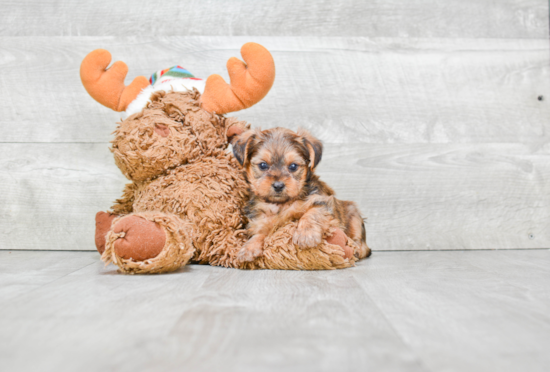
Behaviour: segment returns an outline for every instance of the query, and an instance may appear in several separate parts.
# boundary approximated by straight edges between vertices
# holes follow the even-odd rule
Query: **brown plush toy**
[[[80,72],[83,84],[90,95],[100,103],[116,111],[125,111],[129,116],[117,126],[111,148],[117,165],[130,182],[110,212],[99,212],[96,217],[96,246],[106,263],[115,263],[123,273],[159,273],[173,271],[191,262],[245,269],[288,269],[307,270],[345,268],[354,265],[356,246],[341,230],[335,227],[325,233],[325,240],[316,248],[302,250],[291,244],[296,222],[291,222],[271,234],[266,240],[264,255],[253,262],[241,262],[235,257],[247,239],[244,229],[246,222],[242,212],[247,198],[247,186],[240,166],[227,149],[231,139],[250,127],[247,123],[222,115],[252,106],[266,95],[274,82],[275,68],[271,54],[259,44],[247,43],[240,50],[245,63],[235,58],[228,60],[227,67],[231,81],[229,85],[218,75],[212,75],[205,81],[196,78],[179,65],[156,73],[148,80],[139,76],[127,87],[123,82],[129,68],[122,62],[117,62],[107,69],[112,57],[106,50],[95,50],[83,59]]]

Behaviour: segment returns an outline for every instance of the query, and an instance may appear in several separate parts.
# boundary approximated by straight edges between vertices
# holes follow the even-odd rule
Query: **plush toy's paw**
[[[254,261],[254,259],[263,255],[263,239],[260,239],[252,237],[249,241],[244,244],[242,248],[237,255],[237,259],[242,262],[249,262]]]
[[[162,228],[156,223],[134,215],[130,215],[119,220],[113,228],[114,233],[121,235],[114,243],[115,252],[120,257],[127,259],[132,259],[135,261],[142,261],[156,257],[163,249],[166,242],[166,235]]]
[[[320,225],[310,223],[307,219],[302,218],[299,223],[297,228],[293,236],[293,243],[299,247],[303,249],[312,248],[318,246],[322,241],[322,231]]]
[[[107,212],[98,212],[95,219],[96,223],[95,242],[96,248],[101,255],[105,250],[106,239],[106,235],[109,231],[111,227],[112,221],[118,216]]]
[[[353,248],[347,245],[347,237],[345,233],[340,229],[336,229],[332,235],[326,239],[327,243],[335,245],[339,245],[344,251],[344,257],[346,258],[350,258],[353,256],[354,252]]]

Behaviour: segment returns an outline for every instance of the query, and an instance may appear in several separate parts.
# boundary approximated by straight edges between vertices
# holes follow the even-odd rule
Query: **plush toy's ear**
[[[319,164],[322,158],[323,146],[322,142],[313,136],[308,132],[304,130],[299,130],[298,134],[302,139],[304,145],[307,148],[309,156],[309,165],[312,170]]]
[[[246,43],[241,49],[241,54],[245,63],[234,57],[230,58],[227,63],[227,68],[230,79],[229,86],[220,75],[214,74],[208,77],[206,83],[204,92],[201,97],[202,107],[209,112],[214,112],[219,115],[244,109],[249,107],[259,102],[262,98],[266,96],[273,84],[275,76],[275,67],[273,59],[269,51],[259,44],[253,43]]]
[[[80,72],[81,79],[84,86],[90,96],[103,105],[116,111],[125,111],[127,107],[137,96],[144,88],[150,85],[148,79],[143,76],[136,77],[130,85],[125,86],[124,82],[128,69],[127,65],[123,62],[119,61],[115,62],[110,68],[107,68],[111,61],[111,55],[107,50],[97,49],[88,54],[81,63]]]
[[[244,166],[249,162],[252,151],[253,145],[255,142],[256,136],[253,131],[247,131],[242,134],[237,136],[232,143],[233,149],[233,153],[238,162],[243,166]]]

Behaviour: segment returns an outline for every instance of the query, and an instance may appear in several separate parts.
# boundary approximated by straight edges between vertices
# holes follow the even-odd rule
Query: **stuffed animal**
[[[128,117],[117,125],[111,149],[117,166],[130,181],[110,211],[97,213],[95,244],[104,262],[116,264],[124,274],[172,272],[190,262],[244,269],[284,269],[307,270],[344,268],[353,266],[356,259],[353,253],[359,248],[339,229],[334,227],[324,233],[325,240],[316,248],[302,249],[295,247],[291,241],[297,222],[290,222],[267,237],[263,256],[252,262],[240,262],[236,255],[247,240],[243,210],[248,196],[247,187],[241,167],[228,150],[230,140],[250,127],[248,123],[223,115],[253,106],[266,95],[274,82],[275,68],[272,56],[263,46],[248,42],[240,50],[245,63],[236,58],[229,59],[227,67],[230,78],[229,85],[218,75],[211,75],[206,81],[196,78],[187,70],[179,66],[159,71],[149,79],[137,76],[128,87],[123,84],[128,68],[123,62],[116,62],[108,69],[112,57],[107,50],[95,50],[84,58],[80,72],[83,85],[91,96],[100,103],[116,111],[126,111]]]

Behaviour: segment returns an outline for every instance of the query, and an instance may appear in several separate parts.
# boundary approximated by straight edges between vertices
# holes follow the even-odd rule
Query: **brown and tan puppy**
[[[363,220],[357,206],[354,202],[340,200],[335,197],[334,191],[315,174],[314,170],[321,160],[323,147],[321,142],[306,131],[300,129],[297,133],[283,128],[276,128],[262,131],[258,130],[248,131],[239,136],[233,143],[233,153],[245,170],[245,176],[249,184],[251,197],[246,208],[246,213],[249,220],[248,229],[250,238],[238,254],[241,261],[252,261],[263,254],[264,238],[290,220],[300,221],[293,237],[293,243],[302,249],[315,247],[320,244],[330,227],[336,225],[361,248],[355,254],[358,259],[366,257],[371,253],[366,243],[366,234]]]

